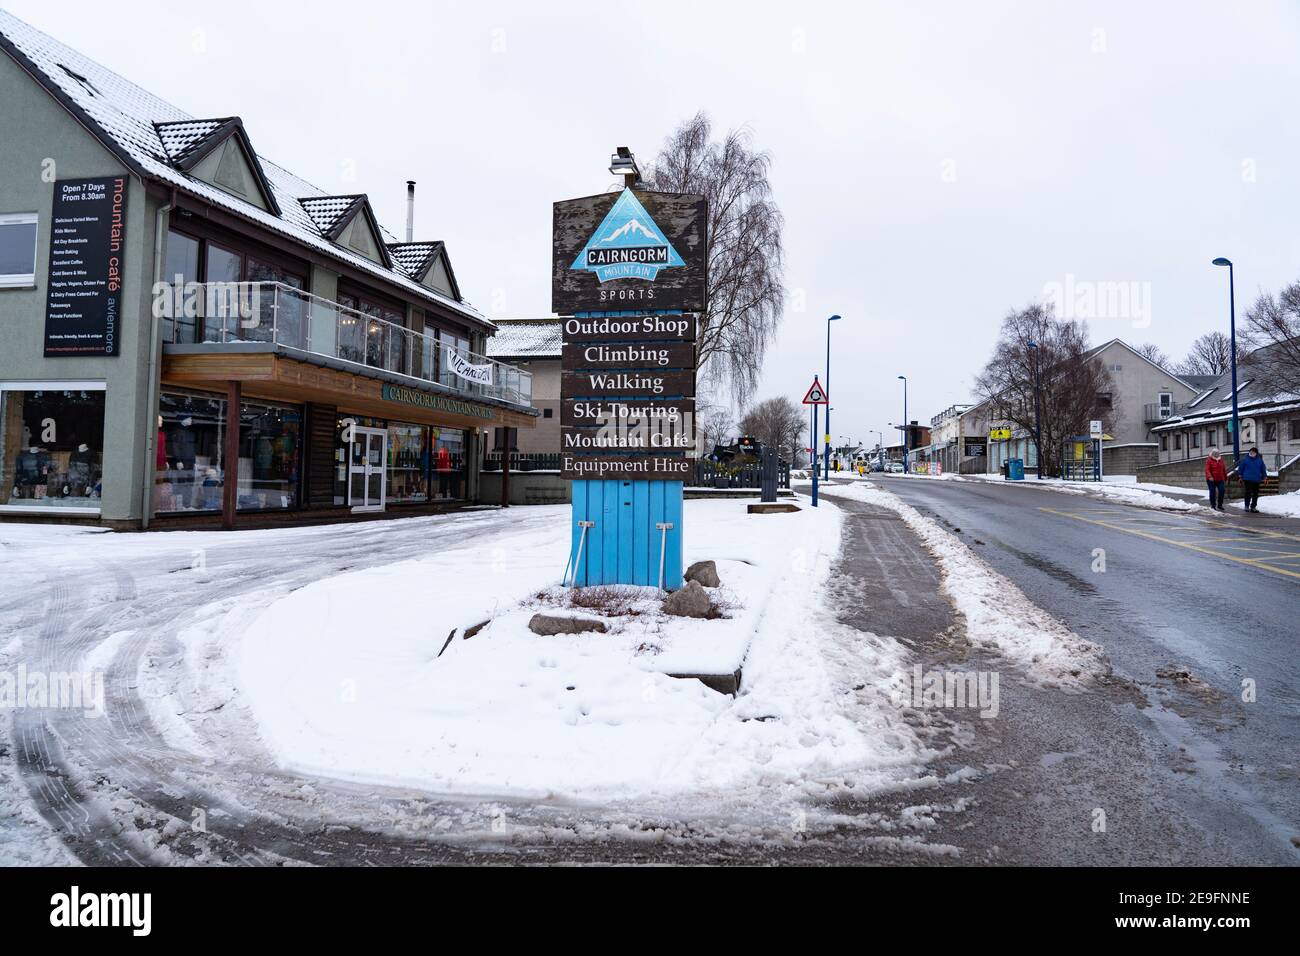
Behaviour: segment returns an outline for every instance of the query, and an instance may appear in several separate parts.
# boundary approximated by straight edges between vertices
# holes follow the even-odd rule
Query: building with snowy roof
[[[444,242],[401,240],[381,227],[365,194],[329,195],[260,155],[240,116],[196,118],[0,10],[0,323],[8,334],[0,358],[0,518],[68,518],[127,528],[345,518],[397,509],[430,509],[476,498],[484,440],[495,427],[531,428],[538,419],[529,372],[485,354],[495,325],[463,297]]]

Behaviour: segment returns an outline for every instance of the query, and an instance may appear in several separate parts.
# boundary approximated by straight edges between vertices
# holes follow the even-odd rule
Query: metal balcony
[[[1185,403],[1175,403],[1165,404],[1156,403],[1144,405],[1144,423],[1149,424],[1157,423],[1182,416],[1188,407]]]
[[[155,297],[155,310],[163,322],[164,344],[221,344],[243,342],[270,343],[292,350],[324,356],[361,367],[380,369],[455,390],[468,397],[479,396],[522,406],[531,406],[532,373],[439,340],[436,333],[418,332],[376,316],[277,282],[241,282],[237,283],[190,283]],[[453,365],[460,365],[463,375],[453,371]]]

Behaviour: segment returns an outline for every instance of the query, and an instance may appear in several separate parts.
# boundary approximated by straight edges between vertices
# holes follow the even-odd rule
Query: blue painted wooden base
[[[661,544],[665,536],[656,526],[661,523],[671,523],[663,549],[663,582],[668,591],[682,587],[683,481],[584,480],[572,482],[572,539],[569,563],[578,562],[570,581],[577,586],[620,584],[659,586]],[[583,532],[579,522],[595,522],[587,532],[580,559],[578,554]]]

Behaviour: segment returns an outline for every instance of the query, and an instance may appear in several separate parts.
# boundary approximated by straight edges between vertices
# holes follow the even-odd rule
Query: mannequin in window
[[[87,497],[92,489],[93,483],[94,457],[87,444],[83,443],[77,445],[70,458],[64,494],[77,497]]]
[[[435,469],[438,474],[439,496],[443,498],[448,498],[452,479],[452,461],[450,453],[445,445],[439,445],[436,452],[435,461]]]
[[[195,483],[197,479],[194,470],[196,454],[196,439],[192,430],[193,418],[187,417],[180,420],[179,426],[173,426],[167,446],[167,451],[173,472],[172,481],[174,497],[179,508],[192,508],[195,495]]]
[[[36,446],[32,446],[18,455],[15,462],[15,480],[14,497],[30,499],[42,499],[46,497],[48,476],[50,465],[50,457],[46,449]]]

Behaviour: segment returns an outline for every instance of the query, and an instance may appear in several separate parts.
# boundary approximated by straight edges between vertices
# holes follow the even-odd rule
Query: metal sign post
[[[813,416],[812,431],[810,435],[810,443],[815,449],[816,443],[815,438],[818,431],[818,407],[822,405],[829,405],[829,396],[815,374],[814,380],[803,400],[803,404],[813,406]],[[812,507],[818,507],[819,487],[817,464],[815,460],[811,462],[813,468],[812,481]]]

